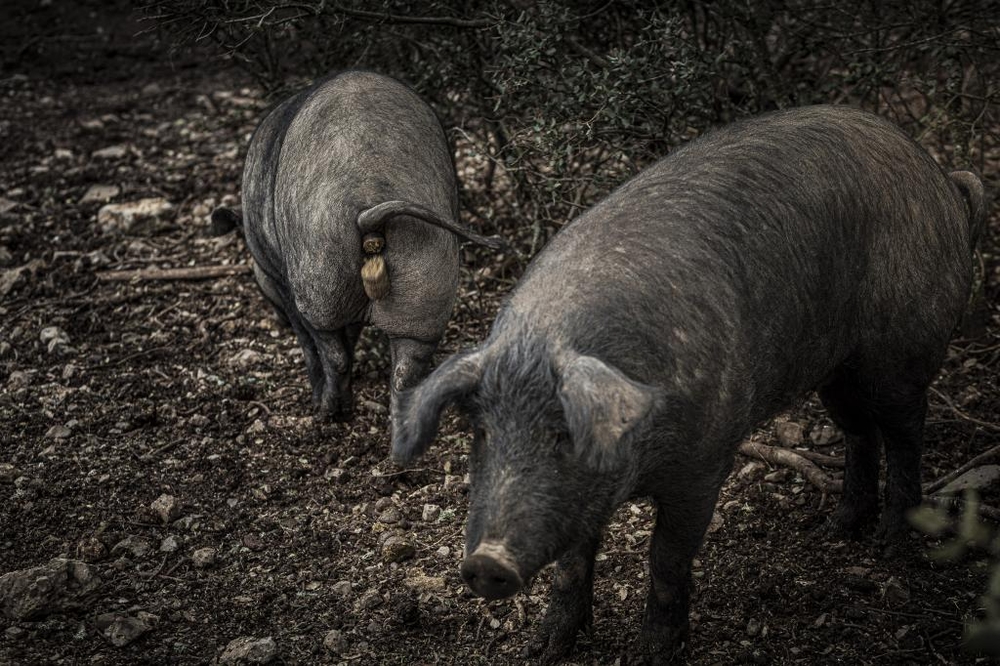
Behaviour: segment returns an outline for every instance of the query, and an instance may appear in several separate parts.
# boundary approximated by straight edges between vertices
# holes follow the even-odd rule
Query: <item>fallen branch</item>
[[[129,281],[138,280],[142,281],[171,280],[202,280],[248,273],[252,271],[251,266],[246,264],[199,266],[164,269],[149,269],[100,272],[96,274],[97,279],[103,281]]]
[[[924,484],[924,492],[929,495],[939,490],[946,485],[971,469],[1000,460],[1000,444],[974,457],[950,473],[945,475],[934,481]]]
[[[332,6],[333,12],[339,12],[357,18],[396,23],[443,25],[460,28],[486,28],[496,24],[497,20],[492,18],[472,19],[464,19],[447,16],[414,16],[353,9],[337,5]]]
[[[828,467],[845,468],[845,460],[843,456],[833,456],[809,450],[794,449],[792,452],[816,464]]]
[[[785,466],[794,470],[800,474],[813,485],[825,493],[838,493],[842,491],[843,482],[832,478],[824,472],[814,463],[797,452],[787,449],[751,442],[742,442],[739,447],[739,452],[750,457],[753,457],[772,464]]]

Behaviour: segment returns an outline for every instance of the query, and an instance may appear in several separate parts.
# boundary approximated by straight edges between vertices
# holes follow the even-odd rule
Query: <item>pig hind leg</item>
[[[907,387],[894,395],[891,402],[882,401],[876,408],[875,414],[882,436],[886,454],[887,481],[884,492],[884,506],[878,532],[890,542],[900,541],[908,534],[906,513],[920,503],[922,495],[920,480],[920,462],[923,445],[923,431],[927,408],[926,387],[916,387]]]
[[[351,385],[351,374],[353,363],[354,347],[361,328],[353,325],[331,331],[311,330],[315,342],[322,374],[322,389],[319,397],[318,408],[322,416],[338,421],[348,420],[352,416],[353,400]]]
[[[855,528],[877,515],[879,443],[885,449],[887,476],[879,531],[890,540],[897,540],[907,533],[906,512],[921,500],[920,469],[924,422],[927,407],[926,392],[937,366],[922,357],[899,363],[883,363],[840,379],[820,392],[822,398],[847,436],[847,455],[844,486],[838,518],[844,528]]]
[[[599,536],[584,541],[572,548],[556,562],[548,609],[536,636],[526,650],[526,656],[538,659],[544,664],[557,663],[571,651],[581,630],[589,631],[592,627],[593,585],[594,560],[600,541]]]
[[[853,373],[841,372],[834,380],[818,390],[820,397],[835,423],[844,431],[846,443],[844,484],[838,507],[828,526],[831,532],[857,536],[862,529],[877,518],[879,505],[878,492],[880,445],[879,432],[868,403],[862,396],[861,387]]]

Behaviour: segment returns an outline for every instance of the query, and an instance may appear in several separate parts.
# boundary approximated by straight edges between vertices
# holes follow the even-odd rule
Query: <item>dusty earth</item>
[[[399,470],[388,463],[386,346],[375,334],[364,336],[356,369],[357,415],[348,425],[313,421],[301,354],[290,331],[280,328],[247,272],[248,253],[239,235],[208,236],[208,212],[225,197],[237,196],[245,142],[267,102],[240,72],[190,53],[170,57],[153,37],[134,38],[134,23],[97,32],[94,15],[61,13],[51,8],[5,23],[4,67],[0,84],[0,301],[0,575],[66,557],[86,562],[99,581],[91,592],[30,620],[0,617],[0,664],[211,663],[237,637],[273,638],[259,648],[278,663],[516,664],[546,605],[546,574],[515,599],[487,604],[467,593],[458,575],[466,507],[467,433],[449,418],[438,444],[417,469]],[[980,559],[938,564],[924,556],[932,541],[918,536],[904,554],[885,560],[876,540],[841,541],[818,534],[837,497],[821,493],[793,471],[739,457],[696,565],[689,663],[941,664],[985,662],[960,650],[963,622],[981,616],[987,569]],[[985,331],[975,339],[955,340],[932,400],[923,473],[934,480],[997,444],[1000,418],[1000,261],[996,215],[981,258],[985,271]],[[650,504],[636,501],[616,513],[597,563],[594,635],[581,638],[570,663],[613,664],[637,637],[646,585],[645,558],[652,525]],[[481,337],[518,270],[490,256],[469,253],[454,320],[440,356],[471,346]],[[843,449],[814,398],[781,418],[802,427],[802,447],[837,456]],[[99,279],[109,271],[191,267],[233,266],[233,275],[192,282],[144,276],[127,282]],[[480,164],[463,151],[457,156],[473,207],[491,197],[512,236],[520,222],[498,197],[474,189]],[[164,198],[154,218],[97,220],[101,206]],[[784,444],[771,423],[753,436],[765,444],[795,446],[796,427],[787,425]],[[1000,493],[987,488],[983,499],[996,506]]]

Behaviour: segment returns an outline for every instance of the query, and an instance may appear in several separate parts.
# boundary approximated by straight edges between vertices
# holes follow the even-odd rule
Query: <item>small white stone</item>
[[[151,503],[150,507],[159,517],[164,524],[168,523],[178,518],[181,514],[181,507],[180,503],[174,496],[167,494],[163,494]]]
[[[96,184],[91,185],[79,201],[80,204],[93,203],[103,203],[108,201],[119,195],[121,190],[117,185],[106,185]]]
[[[162,540],[159,548],[160,552],[169,553],[176,552],[179,546],[176,536],[169,535]]]
[[[118,159],[126,156],[128,152],[128,146],[119,144],[97,150],[92,153],[92,157],[98,159]]]
[[[203,569],[208,568],[214,565],[216,561],[216,549],[209,547],[204,547],[198,549],[193,552],[191,557],[193,565],[198,569]]]

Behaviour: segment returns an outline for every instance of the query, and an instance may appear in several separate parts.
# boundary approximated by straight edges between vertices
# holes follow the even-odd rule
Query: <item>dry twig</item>
[[[100,272],[95,275],[100,281],[131,281],[136,280],[145,281],[166,280],[201,280],[243,274],[251,272],[252,268],[246,264],[198,266],[164,269],[150,269]]]

